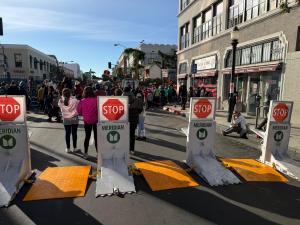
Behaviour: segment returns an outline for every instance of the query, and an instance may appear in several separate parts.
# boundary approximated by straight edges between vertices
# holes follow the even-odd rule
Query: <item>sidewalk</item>
[[[290,150],[300,153],[300,127],[296,126],[292,126],[289,145]],[[189,116],[189,108],[188,106],[185,110],[181,110],[181,107],[178,105],[168,105],[163,107],[163,110],[188,118]],[[217,111],[216,114],[216,121],[218,125],[229,127],[229,124],[227,121],[227,111]],[[250,127],[250,128],[254,128],[256,120],[255,116],[251,116],[244,114],[243,114],[245,117]]]

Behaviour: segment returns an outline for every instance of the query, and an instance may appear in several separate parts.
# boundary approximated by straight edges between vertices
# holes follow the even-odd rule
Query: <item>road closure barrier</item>
[[[187,165],[194,169],[196,173],[213,186],[223,185],[234,184],[240,183],[240,181],[231,171],[226,168],[217,160],[214,152],[214,148],[216,136],[216,124],[215,120],[216,100],[215,98],[191,98],[190,105],[190,112],[188,129],[187,134],[187,146],[186,161]]]
[[[288,154],[288,150],[291,128],[291,119],[293,106],[293,102],[275,101],[271,101],[269,113],[268,117],[267,128],[263,138],[263,143],[261,147],[262,151],[262,154],[259,160],[262,162],[275,168],[279,171],[295,179],[300,180],[300,163],[291,159]]]
[[[128,171],[129,157],[129,134],[128,111],[128,97],[123,96],[121,97],[104,97],[98,97],[98,117],[99,121],[97,129],[98,133],[97,137],[98,139],[98,167],[99,175],[97,176],[96,191],[96,197],[117,194],[121,193],[123,194],[136,192],[133,177]]]
[[[0,96],[0,207],[8,206],[10,202],[18,192],[24,183],[24,181],[32,175],[30,155],[30,149],[28,141],[28,133],[25,116],[26,114],[25,96]]]

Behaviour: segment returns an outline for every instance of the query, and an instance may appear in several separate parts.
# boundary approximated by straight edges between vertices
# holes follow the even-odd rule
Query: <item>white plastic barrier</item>
[[[135,192],[135,188],[133,178],[128,172],[129,156],[129,134],[128,111],[128,97],[98,97],[98,106],[99,116],[98,132],[97,136],[98,140],[98,169],[100,173],[97,178],[96,197],[121,193],[130,193]]]
[[[14,197],[22,186],[24,182],[32,173],[31,168],[30,151],[28,139],[28,134],[25,115],[26,115],[26,110],[25,97],[17,96],[0,96],[0,207],[4,206],[8,206],[10,202]]]
[[[259,161],[274,167],[280,171],[296,179],[300,179],[300,163],[293,160],[287,154],[288,150],[291,128],[291,124],[290,124],[293,106],[293,102],[276,101],[272,101],[270,105],[270,111],[269,111],[267,127],[264,137],[262,148],[262,154]]]
[[[192,98],[190,105],[190,113],[188,130],[187,135],[187,150],[186,161],[188,165],[192,168],[212,186],[232,184],[236,183],[240,183],[239,179],[230,171],[221,165],[221,163],[216,159],[214,151],[216,135],[216,124],[215,120],[216,100],[215,98]]]

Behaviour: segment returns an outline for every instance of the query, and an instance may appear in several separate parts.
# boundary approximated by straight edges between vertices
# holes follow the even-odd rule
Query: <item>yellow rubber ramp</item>
[[[176,164],[168,159],[163,161],[157,161],[143,162],[135,163],[136,168],[140,170],[150,187],[152,191],[158,191],[171,189],[180,188],[199,186],[199,184],[193,180],[193,179],[189,174]]]
[[[252,159],[221,159],[221,160],[225,166],[231,168],[236,171],[239,175],[247,181],[252,182],[282,182],[287,183],[288,181],[283,175],[278,172],[273,168],[257,161]]]
[[[70,167],[60,167],[48,168],[43,172],[40,175],[29,191],[26,195],[23,201],[29,201],[50,199],[54,199],[76,197],[83,197],[85,194],[88,178],[92,166],[72,166]]]

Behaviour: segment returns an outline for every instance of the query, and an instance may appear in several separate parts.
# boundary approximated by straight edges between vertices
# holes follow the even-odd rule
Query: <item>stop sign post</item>
[[[25,121],[25,115],[26,111],[25,102],[25,97],[15,96],[0,96],[0,122],[3,123],[24,123]]]
[[[190,114],[191,112],[190,120],[214,120],[215,116],[215,98],[193,98],[191,99]]]
[[[111,122],[128,122],[128,101],[127,97],[124,96],[120,97],[110,97],[106,96],[108,97],[99,97],[98,100],[98,113],[99,121],[100,123]]]

